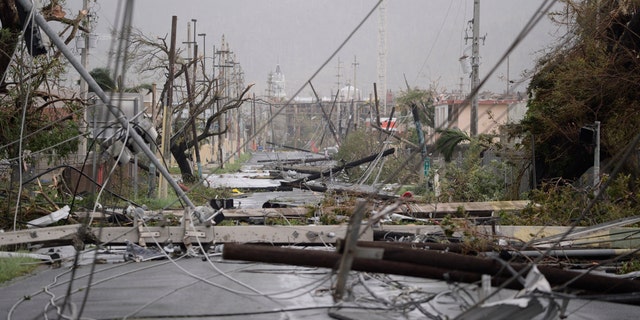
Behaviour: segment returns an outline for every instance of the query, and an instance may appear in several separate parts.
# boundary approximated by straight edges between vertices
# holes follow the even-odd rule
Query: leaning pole
[[[151,161],[174,189],[179,198],[187,204],[190,209],[195,210],[195,206],[176,182],[171,176],[166,167],[162,165],[155,155],[146,144],[143,139],[128,123],[128,121],[124,116],[115,106],[111,105],[109,98],[92,77],[74,56],[57,34],[48,24],[44,18],[39,13],[34,11],[32,3],[27,0],[18,0],[23,7],[28,11],[33,12],[33,18],[39,27],[44,31],[54,44],[58,48],[86,82],[89,86],[108,108],[110,112],[124,128],[128,128],[128,133],[135,143]]]

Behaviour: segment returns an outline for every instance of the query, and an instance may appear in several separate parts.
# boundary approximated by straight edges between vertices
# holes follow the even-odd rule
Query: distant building
[[[339,90],[338,95],[338,101],[352,101],[350,100],[360,101],[360,90],[351,85],[347,85]]]
[[[478,105],[478,133],[500,135],[499,126],[509,123],[517,123],[522,119],[526,110],[526,100],[506,99],[480,99]],[[436,128],[457,128],[468,133],[470,132],[470,114],[471,112],[470,103],[463,104],[465,100],[455,99],[446,99],[441,99],[435,103],[435,121],[434,123]],[[430,143],[434,143],[438,136],[437,134],[432,136]]]
[[[377,126],[377,128],[396,133],[403,133],[406,129],[406,124],[400,123],[397,118],[380,117],[380,122]],[[368,127],[372,127],[371,123],[376,121],[376,119],[367,118],[365,125]]]
[[[269,77],[268,86],[268,96],[276,101],[283,101],[287,99],[286,89],[285,84],[285,77],[281,70],[279,65],[277,64],[275,72],[271,73]]]

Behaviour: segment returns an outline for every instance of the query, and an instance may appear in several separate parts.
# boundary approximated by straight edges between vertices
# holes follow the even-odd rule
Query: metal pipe
[[[51,28],[43,17],[35,11],[33,15],[34,20],[63,54],[95,93],[103,102],[107,106],[109,110],[116,118],[122,126],[128,128],[128,134],[149,158],[174,189],[177,194],[190,208],[195,210],[195,206],[179,186],[176,181],[172,179],[170,174],[167,169],[160,162],[151,151],[141,136],[134,130],[132,126],[129,126],[128,121],[124,116],[115,106],[111,105],[109,97],[106,94],[81,64],[58,36],[56,32]],[[33,4],[27,0],[18,0],[27,11],[32,11]]]

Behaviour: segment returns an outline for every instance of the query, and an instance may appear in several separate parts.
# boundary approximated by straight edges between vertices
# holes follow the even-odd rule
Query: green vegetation
[[[416,174],[416,168],[420,167],[420,156],[411,155],[411,153],[396,147],[395,153],[381,159],[377,164],[373,162],[353,168],[347,170],[345,178],[351,182],[355,182],[365,177],[365,183],[373,183],[377,177],[377,182],[394,183],[415,183],[420,180],[421,175]],[[351,132],[342,143],[338,153],[333,157],[342,163],[348,163],[371,155],[375,152],[382,152],[381,143],[381,139],[385,135],[368,130],[361,129],[356,131]]]
[[[532,202],[530,206],[518,214],[501,215],[502,224],[545,225],[570,225],[579,218],[595,195],[592,188],[578,188],[564,180],[557,181],[546,183],[539,189],[533,190],[530,195]],[[614,179],[604,191],[602,196],[578,224],[582,226],[592,225],[632,216],[637,215],[637,207],[640,200],[640,196],[631,190],[632,180],[629,175],[622,175]],[[605,177],[604,182],[609,178]],[[636,185],[640,181],[635,181]]]
[[[624,274],[640,270],[640,261],[636,258],[635,258],[628,261],[624,261],[621,266],[617,272],[619,274]]]
[[[537,171],[542,179],[562,178],[576,181],[593,163],[593,147],[580,142],[579,135],[581,127],[592,124],[596,121],[601,121],[601,156],[605,164],[608,158],[614,162],[624,161],[624,172],[638,176],[640,172],[637,159],[621,159],[620,155],[638,133],[637,129],[640,125],[640,115],[637,111],[640,107],[640,62],[637,58],[638,45],[640,41],[640,25],[634,22],[638,20],[637,1],[577,1],[567,0],[566,12],[557,12],[554,18],[571,29],[571,42],[564,42],[539,61],[528,89],[530,98],[526,116],[521,125],[514,126],[512,133],[525,139],[526,150],[532,150],[530,137],[534,136]]]
[[[238,172],[241,168],[243,164],[250,160],[252,155],[249,153],[245,153],[240,155],[238,159],[234,162],[232,163],[228,163],[222,168],[216,168],[216,169],[212,171],[212,173],[217,174],[229,173]]]
[[[133,184],[130,179],[126,179],[119,183],[116,189],[121,195],[134,203],[147,206],[149,210],[172,209],[182,209],[183,207],[173,189],[169,188],[167,198],[148,197],[148,188],[146,174],[139,175],[138,196],[134,197]],[[191,201],[197,205],[203,205],[213,198],[228,198],[232,194],[231,190],[220,188],[210,188],[205,185],[196,183],[197,184],[184,184],[190,190],[186,192]],[[103,206],[120,207],[125,207],[131,203],[105,192],[101,196],[100,202]],[[89,194],[76,202],[76,206],[92,209],[96,200],[94,195]],[[114,177],[119,176],[115,172]]]
[[[0,258],[0,283],[3,283],[17,277],[25,275],[30,273],[37,268],[37,264],[38,260],[32,258],[20,257],[14,257],[10,258]]]
[[[504,176],[504,171],[509,169],[511,165],[509,161],[502,161],[494,160],[488,163],[483,164],[483,160],[481,154],[487,147],[477,139],[472,139],[466,150],[459,159],[446,163],[443,168],[434,168],[439,170],[441,182],[441,192],[439,197],[434,201],[445,202],[458,202],[491,201],[506,200],[508,197],[508,186],[505,181]]]

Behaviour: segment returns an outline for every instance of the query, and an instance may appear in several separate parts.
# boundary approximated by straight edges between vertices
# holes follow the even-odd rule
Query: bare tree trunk
[[[186,153],[188,147],[185,141],[184,140],[171,144],[170,150],[180,170],[182,176],[182,180],[187,183],[197,182],[197,180],[193,172],[193,169],[191,164]]]

